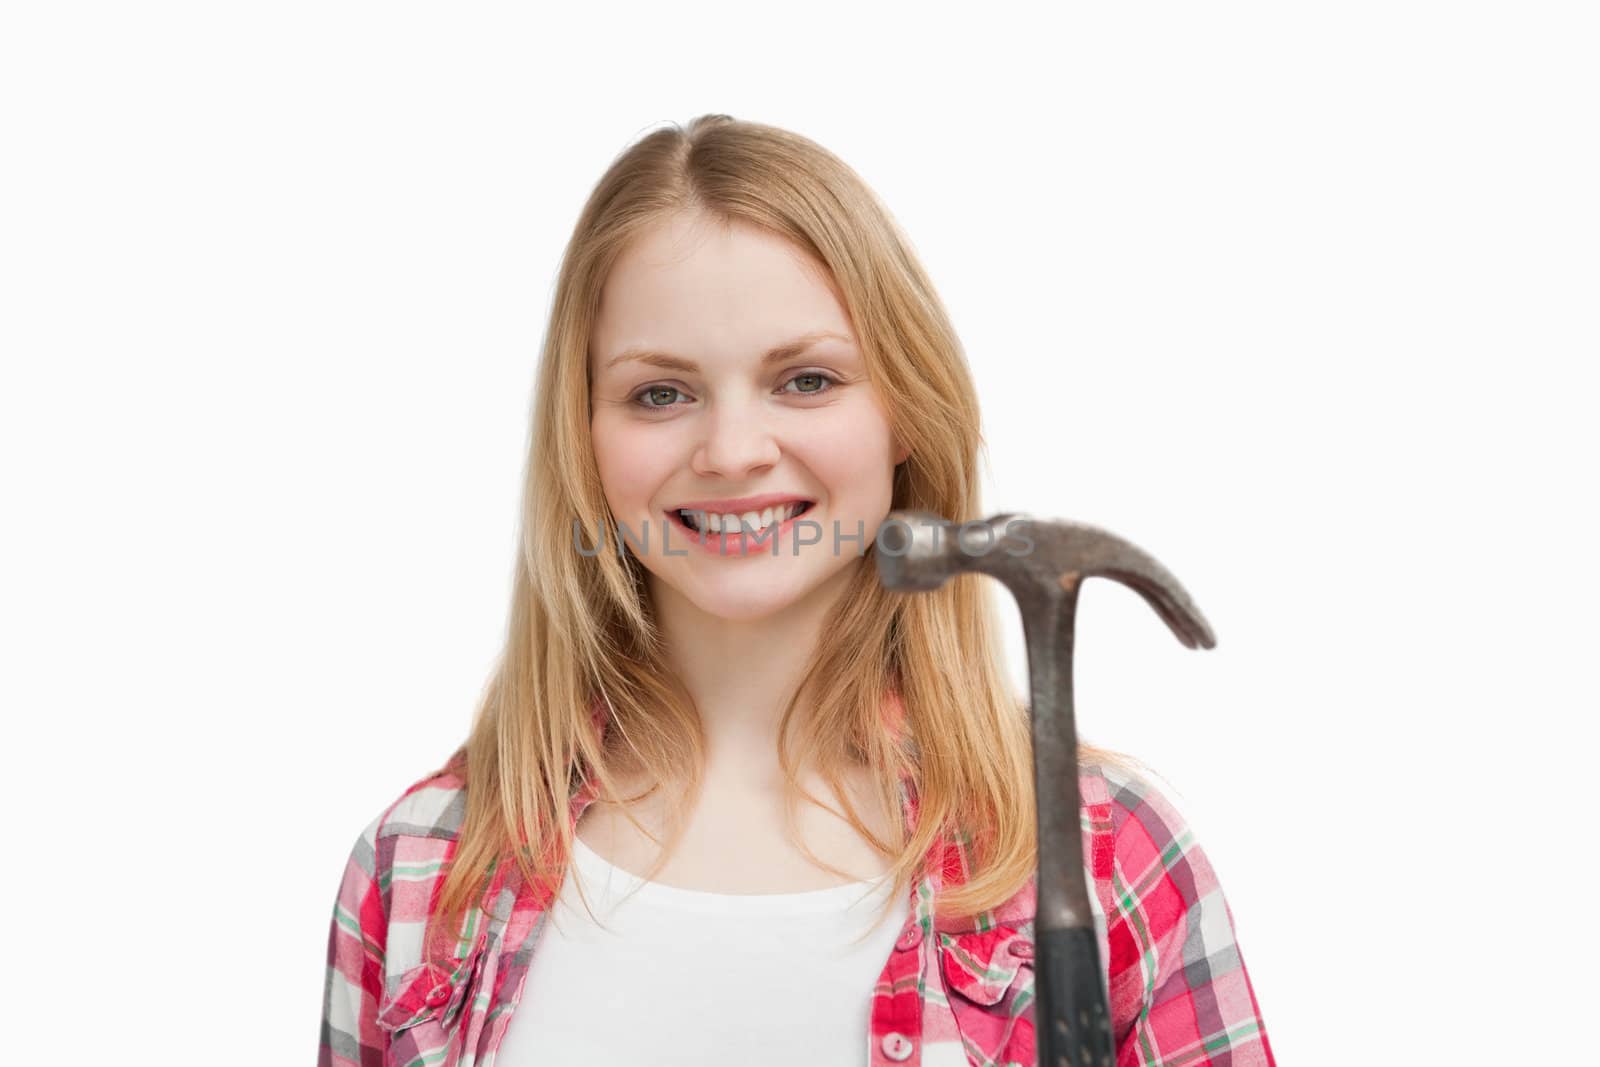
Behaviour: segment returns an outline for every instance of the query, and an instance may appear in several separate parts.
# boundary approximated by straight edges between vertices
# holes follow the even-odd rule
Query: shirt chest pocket
[[[1014,927],[1002,925],[988,931],[939,935],[941,963],[944,979],[949,990],[976,1005],[987,1007],[999,1004],[1023,988],[1031,988],[1034,946],[1030,927]]]
[[[970,1062],[1034,1062],[1034,1043],[1032,1023],[1034,947],[1031,923],[1021,927],[999,926],[988,931],[938,935],[940,963],[951,1013],[969,1051],[980,1050],[989,1059]]]
[[[390,1043],[402,1042],[431,1052],[442,1049],[464,1006],[476,992],[487,945],[485,939],[481,937],[470,953],[461,957],[436,958],[402,972],[390,981],[378,1007],[377,1024],[389,1034]]]

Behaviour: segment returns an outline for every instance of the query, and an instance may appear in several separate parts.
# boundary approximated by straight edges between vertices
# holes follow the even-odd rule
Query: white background
[[[1593,1056],[1592,769],[1596,571],[1593,481],[1598,266],[1595,23],[1587,5],[1346,3],[1145,4],[1047,14],[1043,7],[673,5],[626,12],[406,4],[16,4],[0,17],[0,259],[3,673],[12,1060],[77,1063],[148,1051],[156,1062],[291,1063],[314,1058],[328,918],[347,849],[370,818],[460,742],[504,627],[533,373],[561,251],[586,193],[615,154],[652,128],[714,110],[795,129],[841,155],[883,196],[927,265],[966,345],[985,410],[990,506],[1106,525],[1151,551],[1180,576],[1217,629],[1214,652],[1185,651],[1128,589],[1091,582],[1080,610],[1078,707],[1087,737],[1134,753],[1162,772],[1221,876],[1273,1045],[1285,1064],[1575,1062]]]

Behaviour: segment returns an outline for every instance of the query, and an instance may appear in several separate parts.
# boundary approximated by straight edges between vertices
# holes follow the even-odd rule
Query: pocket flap
[[[1031,969],[1033,942],[1028,930],[1002,925],[987,931],[953,934],[939,933],[943,974],[949,987],[975,1003],[989,1005],[999,1002],[1011,985],[1025,962]]]
[[[485,941],[481,939],[467,956],[434,959],[410,968],[391,980],[379,1005],[377,1022],[380,1027],[391,1032],[402,1030],[436,1017],[445,1020],[453,1016],[459,1008],[470,986],[485,947]]]

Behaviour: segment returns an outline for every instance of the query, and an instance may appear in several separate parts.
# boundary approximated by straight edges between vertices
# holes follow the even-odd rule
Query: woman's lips
[[[777,553],[792,535],[793,526],[798,520],[811,517],[817,508],[814,502],[794,516],[754,534],[741,531],[733,534],[719,533],[706,530],[696,530],[688,525],[677,511],[667,512],[667,518],[674,533],[680,533],[693,546],[714,555],[742,556],[760,552]],[[663,546],[663,550],[673,546],[668,540]]]

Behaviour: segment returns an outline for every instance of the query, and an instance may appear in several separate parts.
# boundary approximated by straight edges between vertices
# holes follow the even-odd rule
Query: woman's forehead
[[[824,267],[786,239],[754,227],[738,226],[694,232],[658,226],[642,235],[619,258],[605,282],[590,344],[591,365],[600,372],[626,352],[659,351],[695,359],[695,352],[741,354],[754,359],[800,336],[835,334],[837,344],[854,344],[854,332]]]

